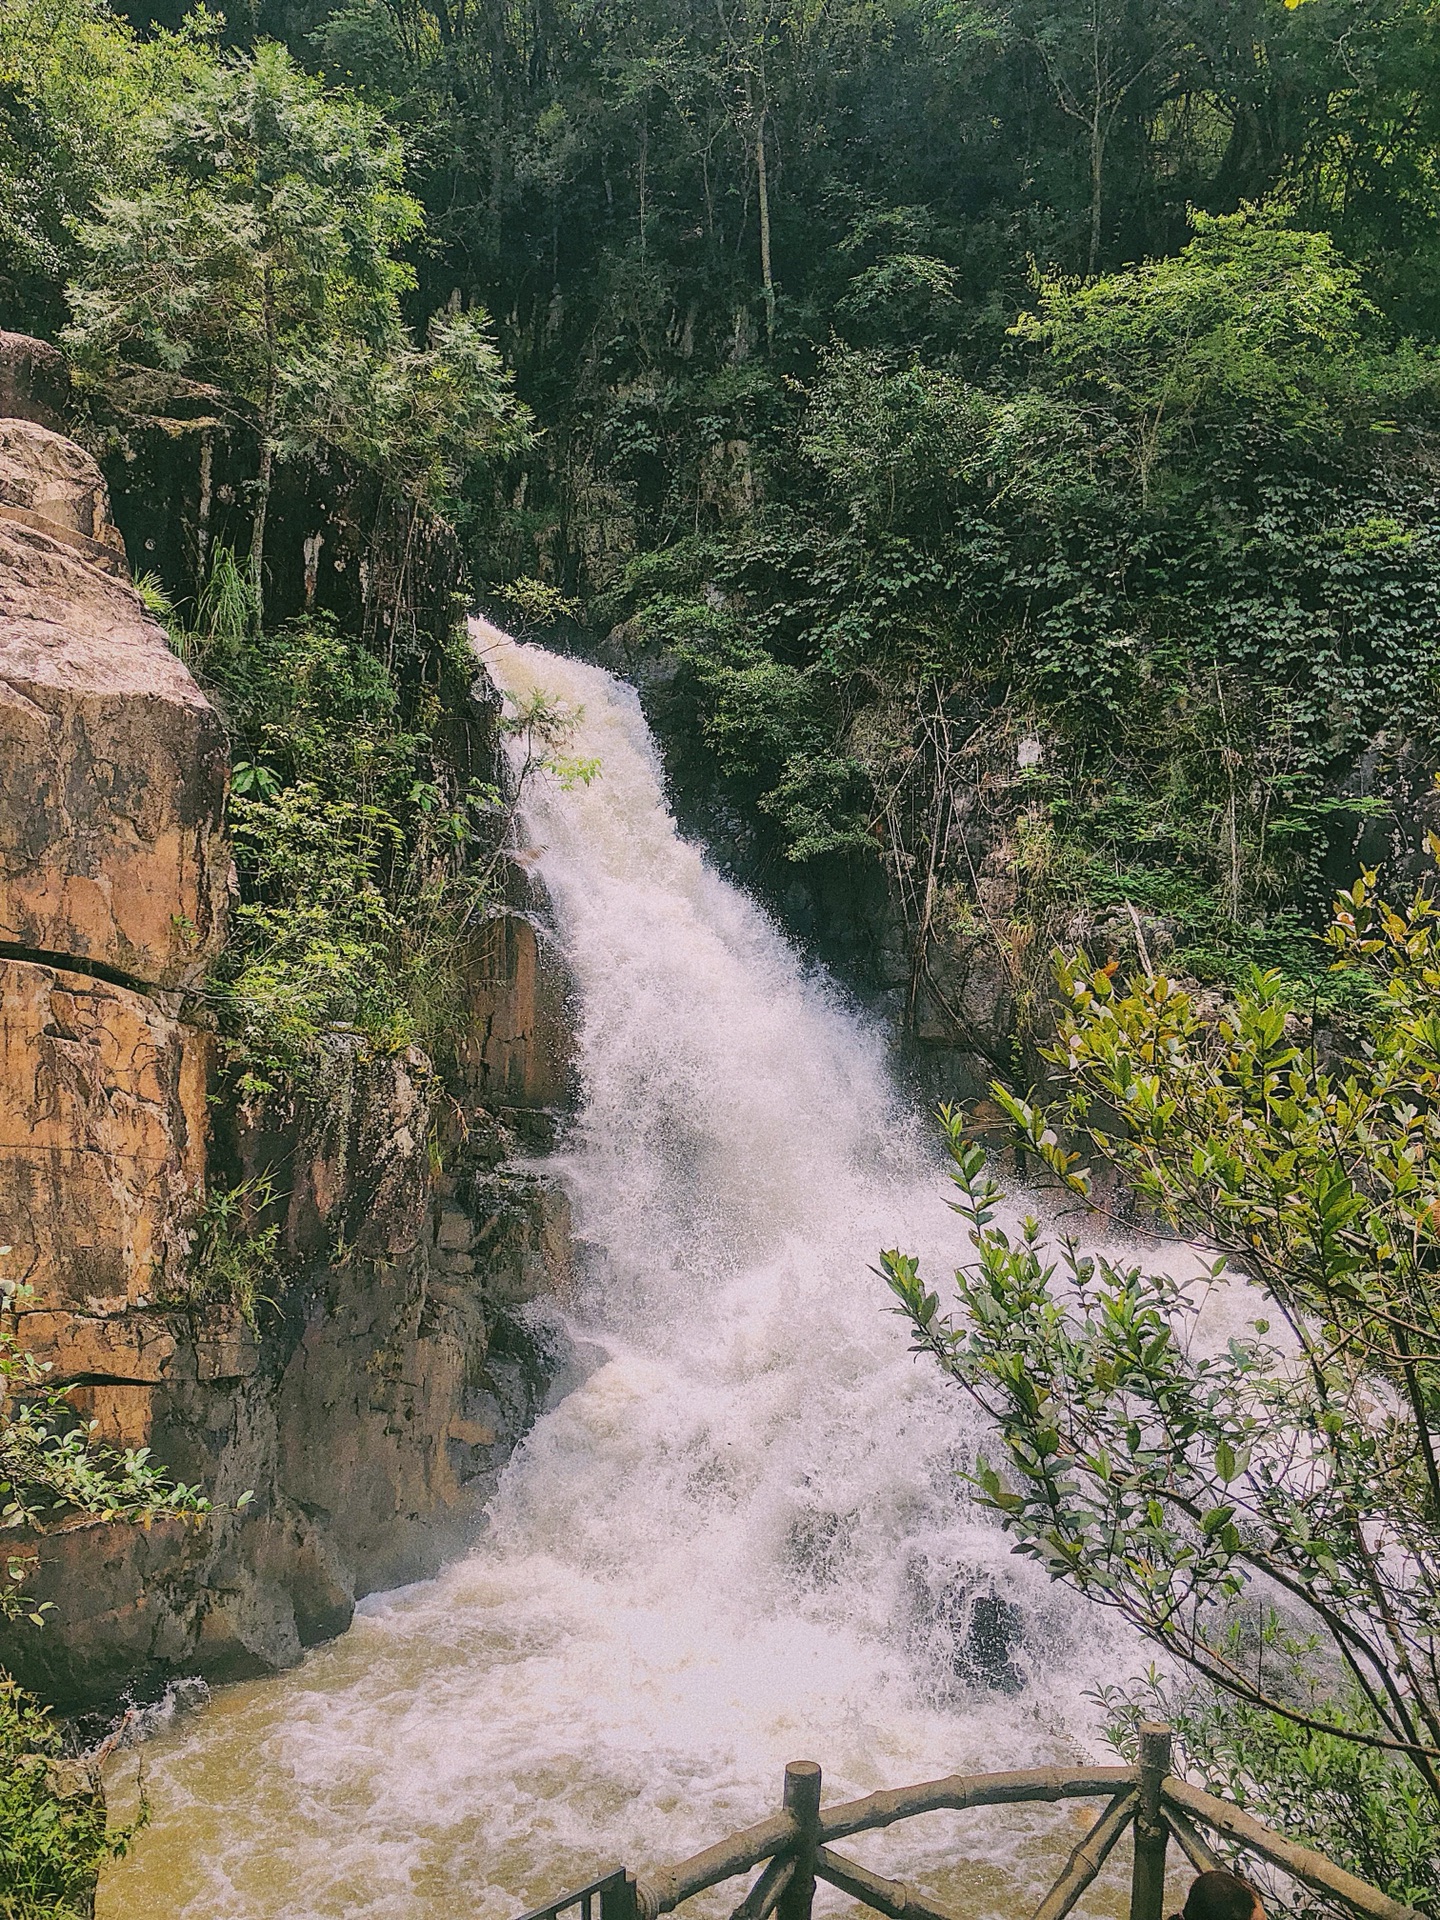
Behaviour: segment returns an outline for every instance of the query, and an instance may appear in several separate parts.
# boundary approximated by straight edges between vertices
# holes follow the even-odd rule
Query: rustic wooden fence
[[[657,1920],[697,1894],[766,1863],[730,1916],[735,1920],[809,1920],[816,1881],[824,1881],[890,1920],[960,1920],[950,1909],[901,1882],[891,1880],[834,1851],[831,1843],[928,1812],[1101,1797],[1109,1802],[1033,1915],[1033,1920],[1065,1920],[1128,1828],[1134,1832],[1130,1920],[1163,1920],[1166,1859],[1171,1837],[1197,1873],[1222,1864],[1202,1836],[1202,1828],[1279,1869],[1291,1880],[1364,1920],[1421,1920],[1419,1915],[1313,1851],[1289,1841],[1231,1803],[1194,1788],[1171,1774],[1171,1730],[1148,1724],[1141,1729],[1139,1764],[1074,1770],[1053,1768],[953,1776],[821,1809],[821,1767],[805,1760],[786,1767],[781,1811],[676,1865],[639,1879],[622,1868],[536,1909],[522,1920],[557,1920],[573,1913],[580,1920]]]

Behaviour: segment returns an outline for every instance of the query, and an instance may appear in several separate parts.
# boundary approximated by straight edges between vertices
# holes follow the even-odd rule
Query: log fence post
[[[1420,1913],[1261,1822],[1238,1806],[1193,1786],[1172,1774],[1172,1735],[1168,1726],[1147,1723],[1140,1726],[1138,1765],[1032,1769],[946,1777],[821,1808],[821,1768],[811,1761],[792,1762],[785,1770],[783,1809],[671,1866],[654,1869],[643,1882],[619,1868],[522,1916],[522,1920],[662,1920],[694,1896],[759,1866],[761,1871],[730,1920],[811,1920],[816,1880],[824,1880],[886,1920],[961,1920],[953,1910],[834,1851],[831,1843],[929,1812],[1107,1798],[1107,1809],[1078,1845],[1033,1920],[1067,1920],[1129,1825],[1135,1830],[1130,1920],[1164,1920],[1167,1841],[1170,1834],[1194,1871],[1210,1871],[1217,1857],[1197,1827],[1280,1868],[1287,1876],[1346,1910],[1353,1920],[1424,1920]]]
[[[1165,1873],[1168,1830],[1161,1806],[1162,1785],[1171,1768],[1172,1735],[1169,1726],[1143,1722],[1139,1730],[1139,1803],[1134,1824],[1134,1844],[1130,1920],[1164,1920]]]
[[[777,1920],[810,1920],[815,1884],[815,1859],[819,1843],[821,1783],[821,1767],[814,1761],[798,1761],[787,1764],[784,1778],[783,1807],[797,1823],[798,1835],[794,1848],[795,1870],[777,1906]]]

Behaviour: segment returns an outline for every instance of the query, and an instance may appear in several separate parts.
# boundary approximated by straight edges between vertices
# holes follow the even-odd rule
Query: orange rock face
[[[221,829],[229,759],[219,719],[128,583],[98,469],[77,446],[30,422],[0,421],[0,859],[0,945],[111,966],[145,984],[178,985],[194,981],[222,942],[232,862]]]
[[[143,1354],[144,1329],[128,1322],[122,1330],[97,1319],[154,1300],[183,1251],[184,1224],[204,1189],[208,1034],[171,1019],[144,996],[100,980],[33,963],[0,961],[0,1221],[11,1249],[3,1275],[34,1288],[34,1310],[23,1315],[28,1340],[67,1375],[97,1372],[141,1380],[159,1378],[160,1357]],[[117,1358],[117,1343],[138,1349]]]
[[[20,419],[0,419],[0,511],[5,517],[78,536],[116,552],[123,566],[126,549],[111,516],[108,489],[96,461],[73,441],[39,423]]]
[[[564,981],[526,914],[504,914],[478,932],[454,1093],[420,1052],[375,1057],[356,1035],[332,1035],[314,1087],[219,1106],[209,1198],[250,1191],[255,1217],[239,1234],[280,1236],[260,1315],[194,1270],[190,1229],[206,1193],[215,1039],[191,990],[223,943],[232,872],[223,819],[229,753],[221,722],[132,589],[102,476],[87,453],[42,422],[62,419],[63,369],[44,345],[0,334],[0,416],[0,488],[0,1282],[24,1284],[13,1329],[110,1445],[142,1446],[217,1502],[203,1527],[77,1524],[10,1541],[34,1563],[27,1598],[54,1606],[45,1634],[0,1621],[0,1666],[58,1703],[85,1706],[182,1670],[232,1679],[285,1666],[348,1623],[357,1594],[428,1575],[469,1536],[508,1449],[541,1403],[551,1370],[548,1346],[503,1317],[518,1303],[564,1283],[570,1257],[565,1207],[537,1177],[498,1171],[525,1117],[564,1095]]]
[[[472,940],[465,970],[466,1020],[456,1042],[457,1065],[474,1097],[498,1106],[542,1107],[563,1101],[569,1060],[569,1025],[564,1007],[565,979],[559,963],[545,952],[529,919],[523,913],[505,912],[485,922]]]

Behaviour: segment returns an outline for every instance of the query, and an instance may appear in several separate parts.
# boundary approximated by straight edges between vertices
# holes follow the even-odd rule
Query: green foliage
[[[1434,1436],[1440,1421],[1440,1262],[1440,922],[1426,887],[1401,911],[1376,898],[1370,874],[1341,896],[1328,938],[1336,967],[1374,980],[1380,1001],[1359,1057],[1331,1065],[1318,1052],[1294,993],[1276,973],[1255,972],[1218,1023],[1207,1023],[1190,995],[1160,974],[1121,984],[1082,960],[1060,962],[1061,1036],[1049,1055],[1067,1092],[1053,1112],[994,1086],[1028,1150],[1083,1201],[1091,1198],[1092,1178],[1061,1132],[1076,1134],[1131,1184],[1161,1222],[1219,1257],[1193,1281],[1118,1265],[1066,1241],[1053,1251],[1033,1218],[1012,1234],[997,1222],[1001,1195],[954,1111],[945,1113],[947,1140],[975,1259],[956,1275],[961,1317],[944,1316],[910,1255],[886,1253],[883,1266],[918,1341],[993,1419],[1005,1452],[1001,1466],[980,1459],[975,1485],[1026,1554],[1123,1615],[1212,1684],[1258,1710],[1409,1763],[1431,1802],[1440,1800],[1440,1703],[1434,1682],[1440,1642],[1440,1479]],[[1236,1605],[1255,1592],[1313,1626],[1354,1684],[1349,1717],[1297,1701],[1244,1655],[1232,1631]],[[1284,1331],[1278,1343],[1265,1316],[1217,1348],[1199,1318],[1229,1256],[1241,1262]]]
[[[250,586],[258,621],[263,606],[265,528],[274,458],[312,444],[324,420],[339,441],[332,417],[355,383],[316,380],[315,373],[404,342],[398,299],[413,285],[413,273],[396,255],[423,221],[418,203],[403,190],[402,148],[381,119],[353,98],[329,93],[278,45],[262,44],[249,57],[231,57],[207,69],[159,116],[153,168],[139,190],[100,197],[94,218],[81,226],[84,270],[67,291],[74,317],[66,341],[93,378],[112,379],[125,363],[218,384],[247,401],[257,412],[262,448],[250,542]]]
[[[229,1188],[212,1187],[188,1223],[190,1246],[183,1282],[166,1298],[189,1308],[219,1302],[236,1305],[252,1330],[258,1329],[259,1305],[273,1300],[267,1289],[277,1286],[281,1273],[278,1255],[279,1225],[275,1220],[259,1227],[256,1219],[274,1200],[269,1180],[253,1177]]]
[[[786,859],[799,863],[827,853],[871,849],[866,816],[867,793],[863,770],[854,757],[836,752],[824,710],[824,677],[783,663],[746,635],[736,620],[703,602],[667,595],[647,604],[639,624],[645,639],[664,643],[682,664],[702,699],[702,732],[724,774],[744,784],[761,812],[775,820]]]
[[[468,940],[495,898],[495,877],[520,791],[531,777],[587,782],[599,768],[566,752],[575,717],[540,694],[500,723],[522,741],[521,763],[508,797],[489,781],[459,777],[441,737],[449,703],[459,699],[475,668],[467,647],[441,664],[446,688],[405,687],[379,657],[321,616],[234,645],[220,633],[192,636],[192,664],[224,709],[236,743],[229,818],[242,890],[230,942],[211,984],[242,1089],[265,1090],[282,1077],[305,1080],[322,1072],[330,1035],[351,1034],[382,1053],[419,1046],[442,1058],[459,1023]],[[239,1189],[209,1200],[191,1284],[252,1304],[268,1283],[274,1247],[234,1233],[264,1196]]]
[[[960,277],[955,266],[927,249],[937,240],[934,221],[925,208],[895,208],[862,215],[842,243],[842,250],[858,269],[836,301],[835,312],[844,336],[858,344],[917,343],[944,332],[961,305]]]
[[[324,1028],[359,1027],[387,1051],[405,1047],[414,1037],[388,965],[398,925],[383,882],[404,855],[403,831],[395,814],[386,805],[331,796],[317,781],[303,779],[278,788],[270,798],[235,797],[230,813],[237,854],[251,897],[237,909],[237,950],[249,956],[235,983],[232,1006],[242,1019],[241,1036],[249,1049],[270,1059],[299,1061]]]
[[[902,899],[916,870],[963,886],[1024,809],[1031,846],[1047,849],[1025,874],[1023,913],[1039,929],[1129,906],[1160,917],[1156,938],[1204,980],[1234,981],[1249,962],[1279,966],[1340,1005],[1348,989],[1326,981],[1316,934],[1334,867],[1383,807],[1350,772],[1378,739],[1426,735],[1435,710],[1440,624],[1440,547],[1424,449],[1435,420],[1431,357],[1398,346],[1351,264],[1326,237],[1255,208],[1223,219],[1194,215],[1194,236],[1180,252],[1081,285],[1051,277],[986,381],[882,347],[832,346],[806,390],[796,446],[811,479],[802,498],[758,507],[742,525],[634,563],[601,612],[676,657],[714,768],[792,856],[829,849],[889,864]],[[995,781],[1002,713],[1019,714],[1047,746],[1043,763],[981,834],[946,831],[957,785]]]
[[[271,44],[215,64],[167,105],[156,128],[154,176],[140,192],[102,196],[94,219],[81,230],[88,266],[72,290],[74,349],[101,367],[123,360],[218,381],[266,408],[266,428],[272,425],[274,379],[289,372],[297,354],[309,357],[342,340],[382,343],[399,329],[399,296],[413,284],[413,273],[396,258],[397,249],[419,229],[420,209],[404,191],[400,143],[373,112],[303,72],[282,48]]]
[[[483,311],[437,313],[420,348],[404,323],[400,303],[416,282],[403,250],[420,236],[424,215],[404,184],[403,146],[379,113],[353,95],[327,87],[275,43],[202,66],[154,119],[151,162],[130,190],[102,194],[79,230],[83,262],[67,293],[73,316],[65,340],[90,380],[114,387],[146,368],[146,412],[163,411],[170,394],[217,389],[241,401],[259,425],[260,447],[248,561],[252,622],[263,618],[265,530],[274,462],[337,450],[384,476],[387,485],[414,502],[443,507],[479,461],[516,453],[529,443],[528,416],[517,406]]]
[[[199,1489],[174,1481],[150,1460],[148,1448],[118,1450],[99,1444],[68,1403],[69,1389],[48,1384],[49,1369],[19,1342],[15,1312],[27,1302],[27,1290],[8,1286],[0,1291],[0,1531],[13,1539],[0,1580],[0,1619],[24,1619],[41,1628],[51,1603],[31,1604],[22,1587],[31,1569],[33,1548],[14,1539],[22,1532],[33,1536],[81,1517],[149,1525],[158,1517],[178,1517],[200,1526],[213,1509]],[[91,1912],[100,1867],[127,1852],[135,1829],[109,1826],[97,1764],[62,1763],[62,1738],[46,1711],[0,1670],[0,1915],[6,1920],[84,1920]]]
[[[378,0],[351,0],[317,26],[309,42],[328,72],[345,74],[407,129],[437,248],[420,277],[445,298],[456,285],[483,297],[546,431],[518,489],[478,521],[489,578],[502,543],[515,572],[609,593],[629,556],[746,521],[756,499],[811,510],[810,470],[794,444],[818,352],[834,342],[986,388],[1006,381],[1024,357],[1007,338],[1033,267],[1052,319],[1130,338],[1120,359],[1176,348],[1195,422],[1247,411],[1298,423],[1297,405],[1324,441],[1330,384],[1360,374],[1380,401],[1388,375],[1377,352],[1352,357],[1342,335],[1369,301],[1401,332],[1434,337],[1440,234],[1438,26],[1429,0],[1328,0],[1302,7],[1167,0],[1150,7],[1029,1],[969,8],[851,0],[821,10],[784,0],[719,11],[693,0],[653,0],[598,16],[562,6],[541,33],[525,11],[485,18],[443,0],[420,0],[401,15]],[[1147,260],[1145,344],[1126,315],[1073,309],[1066,280]],[[754,484],[742,499],[716,483],[712,455],[739,447]],[[1147,454],[1135,431],[1091,451],[1116,469]],[[1032,377],[1048,414],[1062,413],[1058,362]],[[1187,239],[1192,208],[1196,235],[1178,287],[1165,268]],[[1235,375],[1204,365],[1208,344],[1238,353]],[[881,444],[879,468],[906,484],[905,464]],[[1313,325],[1313,369],[1292,329]]]
[[[159,1515],[180,1515],[200,1522],[211,1506],[198,1489],[174,1482],[150,1461],[148,1448],[118,1451],[96,1443],[68,1404],[68,1388],[47,1385],[48,1369],[20,1344],[12,1324],[0,1323],[0,1530],[39,1529],[81,1513],[102,1520],[133,1519],[147,1524]],[[27,1611],[18,1586],[24,1575],[23,1560],[10,1556],[7,1585],[0,1585],[0,1616],[12,1617]],[[7,1322],[14,1313],[18,1293],[12,1289],[2,1299]]]
[[[437,512],[452,512],[469,476],[478,465],[521,453],[533,443],[529,411],[516,401],[484,310],[442,311],[432,317],[423,349],[399,333],[380,351],[358,331],[348,330],[336,341],[311,328],[280,375],[281,393],[277,444],[288,459],[309,454],[317,441],[347,454],[365,469],[380,473],[409,500],[422,502]]]
[[[525,786],[538,774],[550,775],[566,790],[588,785],[601,773],[601,764],[597,758],[568,755],[567,750],[584,709],[568,709],[541,688],[534,688],[528,695],[507,701],[500,732],[518,742],[519,751],[513,773],[516,806]]]
[[[239,766],[229,814],[243,894],[217,984],[224,1021],[254,1076],[302,1072],[315,1063],[321,1035],[337,1027],[357,1031],[382,1050],[401,1048],[421,1038],[407,992],[406,926],[437,860],[449,884],[455,859],[485,823],[471,799],[455,797],[467,834],[449,848],[436,848],[437,833],[454,832],[433,811],[434,744],[425,724],[405,724],[399,689],[381,661],[322,618],[250,640],[238,652],[225,640],[202,646],[196,666],[215,688],[236,733]]]
[[[22,1588],[32,1566],[33,1547],[16,1539],[21,1532],[33,1536],[83,1517],[148,1525],[159,1517],[176,1517],[202,1525],[212,1506],[198,1488],[174,1481],[150,1459],[147,1448],[117,1450],[101,1444],[69,1405],[69,1389],[48,1384],[49,1370],[19,1341],[16,1317],[28,1291],[8,1286],[0,1291],[0,1531],[12,1538],[0,1583],[0,1617],[43,1627],[51,1603],[28,1603]],[[0,1914],[7,1920],[83,1919],[90,1914],[98,1873],[106,1861],[126,1853],[135,1829],[109,1826],[97,1765],[61,1764],[62,1739],[46,1711],[0,1670]]]
[[[1179,254],[1084,284],[1051,277],[1040,285],[1039,311],[1021,315],[1011,332],[1044,350],[1057,391],[1075,405],[1104,414],[1109,431],[1094,449],[1103,458],[1112,437],[1147,498],[1161,462],[1183,442],[1213,459],[1260,454],[1277,442],[1292,460],[1299,451],[1326,447],[1406,401],[1434,376],[1430,361],[1412,351],[1381,351],[1375,335],[1378,311],[1362,292],[1362,276],[1324,234],[1298,231],[1271,213],[1246,209],[1229,217],[1194,215],[1195,237]]]
[[[176,607],[158,576],[151,571],[138,576],[134,582],[135,590],[146,612],[166,628],[173,642],[173,629],[178,625]]]
[[[0,1672],[0,1915],[5,1920],[89,1920],[99,1873],[106,1863],[126,1855],[135,1829],[109,1826],[97,1770],[65,1759],[62,1735],[44,1708]]]
[[[99,194],[131,190],[150,162],[152,116],[209,65],[219,18],[198,7],[179,32],[137,37],[103,0],[13,0],[0,11],[0,298],[9,311],[6,322],[49,330],[63,318],[62,289],[76,259],[75,223],[90,212]]]
[[[967,485],[984,480],[995,448],[1031,443],[1031,434],[1004,421],[994,398],[975,389],[949,371],[916,363],[897,365],[882,355],[839,348],[828,357],[807,409],[801,447],[853,518],[879,529],[912,522],[918,513],[923,524],[964,496]]]
[[[1440,1838],[1430,1797],[1413,1768],[1381,1749],[1315,1731],[1221,1692],[1194,1677],[1162,1678],[1153,1667],[1129,1686],[1100,1688],[1097,1699],[1108,1715],[1107,1735],[1120,1752],[1133,1762],[1139,1722],[1163,1720],[1175,1733],[1177,1769],[1205,1789],[1250,1811],[1266,1824],[1338,1862],[1403,1904],[1429,1914],[1440,1908]],[[1321,1642],[1287,1633],[1272,1612],[1248,1633],[1238,1625],[1231,1635],[1237,1657],[1257,1662],[1275,1686],[1313,1718],[1332,1717],[1356,1732],[1372,1731],[1375,1719],[1355,1683],[1329,1672]],[[1266,1889],[1266,1911],[1313,1905],[1292,1886],[1272,1885]],[[1239,1855],[1235,1869],[1256,1878],[1256,1862]]]
[[[258,613],[251,585],[238,564],[233,548],[221,544],[213,551],[207,578],[198,598],[195,627],[196,640],[210,654],[236,654],[256,624]]]
[[[493,598],[499,602],[512,629],[520,636],[543,630],[560,622],[577,620],[580,613],[579,603],[552,585],[529,576],[522,576],[494,589]]]

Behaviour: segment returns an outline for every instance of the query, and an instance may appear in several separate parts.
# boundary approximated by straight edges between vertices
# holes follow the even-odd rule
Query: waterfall
[[[505,1472],[480,1543],[436,1580],[366,1602],[352,1631],[285,1677],[228,1688],[152,1742],[149,1778],[157,1823],[106,1886],[101,1915],[273,1920],[341,1914],[379,1920],[501,1919],[617,1860],[638,1869],[684,1855],[772,1808],[787,1758],[818,1758],[831,1796],[956,1770],[1042,1763],[1096,1748],[1092,1685],[1136,1671],[1143,1658],[1121,1629],[1019,1560],[958,1478],[978,1439],[966,1402],[908,1349],[872,1263],[883,1244],[921,1250],[937,1278],[962,1250],[927,1123],[908,1112],[889,1077],[883,1034],[798,954],[764,912],[676,832],[657,755],[633,691],[598,669],[514,643],[476,624],[488,671],[513,696],[538,687],[583,713],[574,750],[602,763],[589,787],[537,779],[524,805],[524,840],[549,893],[577,991],[579,1111],[550,1168],[569,1186],[583,1253],[575,1297],[563,1306],[584,1376],[542,1417]],[[1035,1891],[1076,1834],[1063,1811],[997,1811],[937,1817],[856,1844],[865,1859],[930,1882],[967,1913],[986,1914]]]

